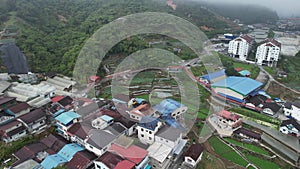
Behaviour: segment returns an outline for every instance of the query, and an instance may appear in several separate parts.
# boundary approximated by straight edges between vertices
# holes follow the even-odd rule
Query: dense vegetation
[[[76,58],[87,39],[98,29],[102,26],[122,16],[134,13],[149,11],[154,12],[165,12],[179,16],[190,21],[199,27],[204,25],[213,29],[206,31],[211,37],[217,33],[221,33],[226,29],[230,28],[224,20],[221,20],[212,13],[202,8],[197,4],[193,3],[179,3],[176,10],[174,10],[168,6],[165,1],[153,0],[91,0],[87,1],[75,0],[63,0],[65,1],[56,0],[0,0],[0,27],[4,27],[12,24],[17,26],[20,30],[17,39],[17,44],[25,54],[28,59],[29,66],[32,72],[40,72],[55,71],[67,75],[71,75]],[[135,37],[128,40],[123,41],[113,48],[110,54],[128,54],[140,49],[147,47],[147,43],[141,37]]]
[[[252,5],[245,5],[226,3],[208,3],[207,6],[217,13],[225,17],[228,17],[233,20],[237,19],[246,24],[265,23],[274,23],[279,18],[276,12],[264,7]]]
[[[287,78],[284,78],[278,80],[281,81],[285,83],[289,86],[294,88],[298,90],[300,90],[300,73],[299,75],[300,69],[299,65],[300,63],[300,52],[298,52],[295,57],[291,57],[283,56],[281,60],[279,61],[278,66],[281,69],[288,73],[288,74]]]

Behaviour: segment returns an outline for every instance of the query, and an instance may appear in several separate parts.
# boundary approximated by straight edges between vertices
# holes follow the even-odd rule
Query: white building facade
[[[241,36],[229,42],[229,44],[228,53],[233,57],[238,59],[242,61],[246,61],[248,54],[251,49],[252,43],[253,43],[253,39],[247,35],[241,35]]]
[[[275,40],[271,39],[266,39],[268,40],[263,41],[261,45],[258,46],[256,54],[256,63],[259,65],[263,65],[267,66],[272,67],[277,65],[277,62],[279,58],[281,48],[281,44]]]

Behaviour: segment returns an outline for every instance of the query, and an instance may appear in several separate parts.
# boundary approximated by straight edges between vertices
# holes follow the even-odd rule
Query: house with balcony
[[[171,163],[172,155],[172,148],[162,143],[156,142],[153,143],[153,144],[148,147],[148,149],[147,149],[150,160],[150,163],[151,167],[155,169],[168,168]]]
[[[282,123],[281,123],[279,131],[285,134],[292,135],[298,137],[300,137],[300,125],[296,120],[292,118],[292,119],[282,121]]]
[[[114,140],[116,140],[117,137],[114,135],[106,131],[94,129],[92,129],[88,134],[88,135],[84,142],[85,142],[85,148],[89,151],[94,153],[95,155],[100,156],[106,152],[111,146]]]
[[[20,122],[16,120],[14,120],[0,127],[0,134],[1,140],[7,143],[17,140],[27,135],[27,128]]]
[[[279,58],[281,47],[281,43],[273,39],[267,39],[263,41],[262,41],[260,45],[257,47],[256,56],[256,64],[261,65],[272,67],[274,66],[276,67]]]
[[[47,120],[46,116],[46,112],[44,110],[40,109],[37,109],[19,117],[18,119],[27,127],[29,132],[34,134],[35,133],[43,131],[46,127],[46,120]]]
[[[159,129],[155,136],[155,142],[161,143],[166,145],[172,148],[172,152],[173,156],[179,156],[187,142],[187,140],[182,139],[182,133],[183,131],[173,127],[166,125]]]
[[[217,115],[219,119],[219,122],[223,125],[225,125],[233,129],[236,128],[240,127],[242,123],[242,118],[238,115],[228,111],[224,110],[223,110],[219,112],[218,111]]]
[[[78,114],[72,111],[67,111],[69,112],[65,112],[56,117],[55,116],[56,124],[56,131],[61,135],[67,139],[69,139],[69,137],[67,133],[68,129],[70,128],[76,123],[80,122],[80,120],[81,116]]]
[[[136,128],[137,129],[138,137],[141,142],[145,144],[150,144],[154,143],[155,139],[155,135],[158,131],[162,124],[158,119],[158,118],[153,117],[149,116],[144,116],[138,124]]]
[[[283,106],[283,111],[285,116],[296,119],[298,121],[300,121],[300,102],[298,101],[294,101],[296,102],[286,102]]]
[[[190,146],[184,155],[184,164],[185,164],[192,167],[196,167],[198,163],[199,163],[202,158],[203,153],[204,149],[200,144],[194,144]]]
[[[186,112],[188,108],[182,104],[172,99],[166,99],[161,102],[153,107],[153,108],[157,111],[163,116],[171,116],[171,117],[176,119],[182,114]]]
[[[230,41],[229,44],[228,52],[231,57],[238,59],[242,61],[246,61],[246,60],[251,49],[252,45],[254,42],[254,40],[249,36],[245,34],[241,35],[235,39]]]

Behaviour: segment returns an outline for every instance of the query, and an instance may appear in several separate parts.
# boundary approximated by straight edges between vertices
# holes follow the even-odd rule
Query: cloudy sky
[[[278,15],[281,16],[300,16],[300,0],[197,0],[200,1],[215,2],[230,3],[249,4],[256,4],[270,8],[277,11]]]

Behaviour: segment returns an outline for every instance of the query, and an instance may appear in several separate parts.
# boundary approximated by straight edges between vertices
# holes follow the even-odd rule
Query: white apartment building
[[[228,52],[230,55],[231,56],[238,59],[242,61],[246,61],[248,54],[251,49],[251,47],[254,41],[252,38],[245,34],[244,34],[229,42],[229,45]]]
[[[277,65],[277,63],[279,56],[281,48],[281,43],[273,39],[266,39],[258,46],[256,54],[256,63],[259,65],[263,65],[267,66],[272,67]]]

